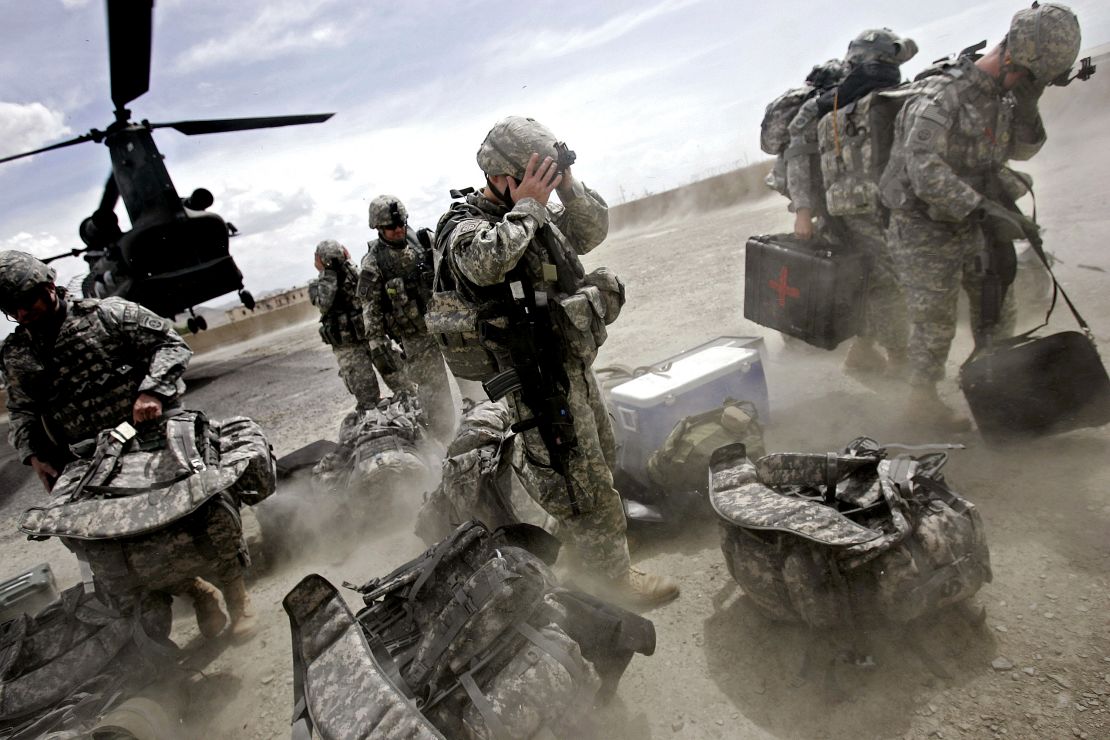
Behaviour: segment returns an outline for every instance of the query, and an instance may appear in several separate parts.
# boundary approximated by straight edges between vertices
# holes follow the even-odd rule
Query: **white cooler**
[[[612,387],[609,392],[608,403],[618,447],[618,466],[641,483],[647,483],[647,462],[650,455],[661,446],[678,421],[685,417],[719,408],[729,399],[752,402],[758,411],[760,422],[766,424],[769,419],[768,393],[761,354],[763,339],[756,337],[721,337],[654,365],[651,371]]]

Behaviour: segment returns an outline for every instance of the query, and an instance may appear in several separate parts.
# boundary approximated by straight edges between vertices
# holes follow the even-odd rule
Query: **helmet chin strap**
[[[486,181],[487,185],[490,189],[506,207],[506,208],[511,209],[516,205],[507,185],[504,191],[499,190],[492,182],[488,176],[486,176]]]

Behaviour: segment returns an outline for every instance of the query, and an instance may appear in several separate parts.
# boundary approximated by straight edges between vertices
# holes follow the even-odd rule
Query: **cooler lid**
[[[676,360],[664,369],[657,369],[611,388],[610,395],[613,400],[639,406],[651,406],[671,395],[738,371],[743,364],[757,362],[760,354],[756,349],[728,346],[712,346]]]

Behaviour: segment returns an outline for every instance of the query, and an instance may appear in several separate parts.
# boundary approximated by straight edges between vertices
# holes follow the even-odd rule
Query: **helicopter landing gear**
[[[253,311],[256,305],[253,295],[248,290],[241,290],[238,294],[243,306],[247,309]]]
[[[204,316],[196,316],[190,308],[190,316],[187,320],[186,325],[190,333],[195,334],[208,328],[207,322]]]

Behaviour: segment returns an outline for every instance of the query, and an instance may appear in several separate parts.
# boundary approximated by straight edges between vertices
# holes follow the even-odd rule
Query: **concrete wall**
[[[774,163],[770,160],[751,165],[684,186],[633,201],[610,207],[610,228],[616,230],[637,225],[687,216],[693,213],[708,211],[729,207],[743,201],[762,197],[772,192],[763,181]]]
[[[213,348],[238,342],[298,323],[318,317],[319,313],[315,306],[306,301],[293,304],[262,313],[258,313],[248,318],[226,324],[195,334],[187,334],[183,335],[189,345],[196,354]]]

